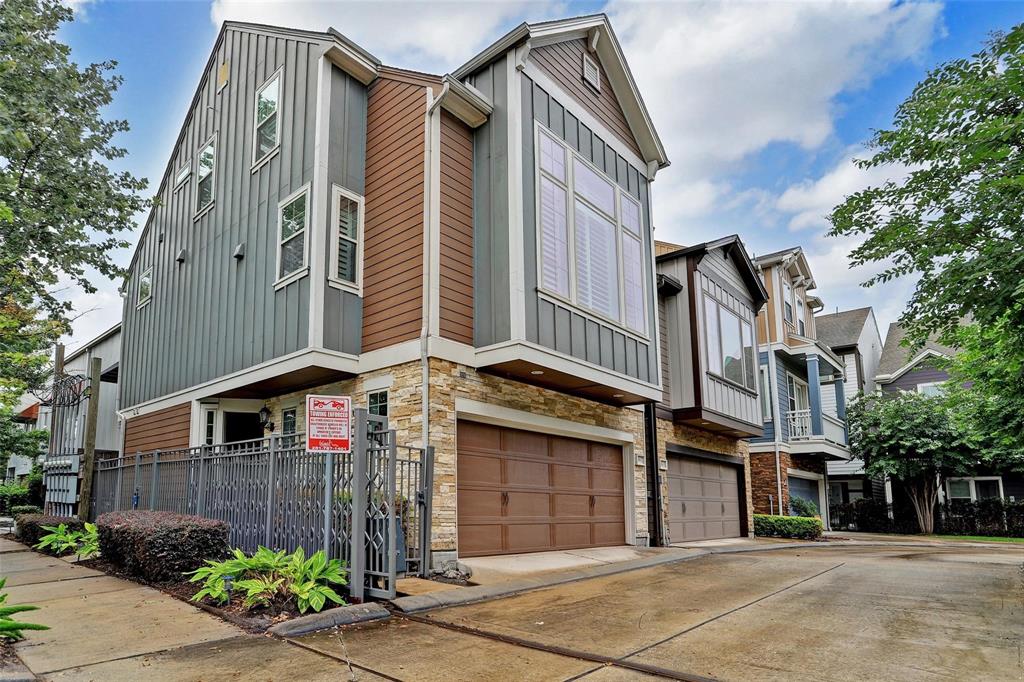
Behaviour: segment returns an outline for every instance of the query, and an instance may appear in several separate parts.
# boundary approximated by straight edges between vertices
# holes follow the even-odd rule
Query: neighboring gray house
[[[877,389],[875,378],[882,352],[882,342],[872,307],[864,307],[851,310],[815,315],[815,322],[819,342],[828,347],[844,362],[844,395],[847,403],[859,394],[874,393]],[[828,463],[829,489],[829,504],[845,503],[865,497],[884,497],[884,481],[866,478],[863,473],[863,463],[855,458],[848,461],[832,461]],[[827,414],[838,415],[835,392],[825,392],[822,397],[822,408]]]
[[[915,391],[931,395],[941,392],[943,384],[949,379],[949,375],[936,360],[956,354],[955,349],[930,339],[920,349],[913,351],[905,344],[906,332],[898,323],[892,323],[888,329],[876,379],[882,391]],[[1024,500],[1024,474],[987,468],[979,470],[972,476],[950,478],[945,481],[942,492],[944,499],[956,499],[977,500],[996,497],[1016,501]]]

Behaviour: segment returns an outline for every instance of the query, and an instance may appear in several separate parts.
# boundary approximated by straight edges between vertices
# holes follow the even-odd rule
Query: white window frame
[[[795,399],[796,391],[791,391],[787,384],[787,404],[791,411],[807,410],[811,409],[809,397],[809,386],[808,382],[787,371],[787,383],[792,381],[794,387],[801,386],[803,387],[807,396],[807,407],[800,407]]]
[[[793,301],[794,289],[787,273],[781,271],[783,298],[783,317],[784,321],[795,327],[795,306]]]
[[[972,476],[970,477],[951,477],[946,479],[945,490],[947,500],[960,499],[966,499],[961,497],[953,498],[950,493],[950,483],[956,481],[965,481],[969,483],[970,497],[970,502],[978,502],[976,486],[976,481],[989,481],[993,480],[998,481],[999,487],[999,499],[1005,499],[1005,492],[1001,476]]]
[[[585,84],[592,88],[595,92],[600,93],[600,64],[586,53],[582,54],[582,78]],[[588,66],[592,67],[596,75],[596,82],[589,79],[587,75],[588,71]]]
[[[806,336],[806,324],[805,305],[803,299],[794,292],[794,299],[796,304],[795,321],[798,333],[802,336]]]
[[[535,250],[537,269],[537,289],[545,296],[569,305],[583,314],[605,324],[611,325],[629,336],[650,342],[650,316],[648,310],[650,286],[646,271],[649,258],[645,239],[646,227],[643,202],[629,194],[614,180],[570,146],[550,129],[535,121],[534,130]],[[619,319],[614,319],[578,303],[575,219],[575,200],[580,201],[590,209],[613,224],[616,230],[615,241],[618,276],[617,282]],[[569,297],[544,287],[540,265],[543,259],[543,249],[541,233],[541,207],[540,184],[543,176],[566,192],[566,220],[569,281]],[[624,238],[639,239],[641,250],[641,265],[644,269],[641,298],[643,311],[643,331],[635,330],[626,324],[625,275],[623,264],[623,242]],[[615,192],[615,216],[610,216],[602,209],[578,194],[574,188],[574,159],[578,159],[594,172],[611,184]],[[565,151],[565,180],[560,180],[541,168],[540,150],[540,137],[543,133],[548,135],[551,140]],[[622,197],[624,193],[639,207],[640,233],[638,238],[632,235],[622,222]]]
[[[173,191],[177,191],[186,184],[191,175],[191,159],[188,159],[178,170],[175,175],[175,179],[173,189]]]
[[[283,65],[264,81],[255,92],[254,99],[252,142],[252,152],[251,171],[255,172],[279,152],[281,143],[281,107],[284,81],[283,70]],[[275,145],[262,156],[257,159],[258,143],[258,128],[261,123],[258,119],[258,104],[260,95],[275,78],[278,78],[278,94],[277,107],[275,113],[276,120],[275,131]]]
[[[747,360],[743,350],[742,330],[745,324],[750,328],[754,354],[753,362],[760,367],[758,349],[753,321],[746,319],[713,295],[706,291],[701,291],[702,299],[700,307],[704,320],[704,363],[705,371],[719,380],[739,389],[752,393],[758,393],[758,373],[754,372],[754,386],[746,386],[745,381],[747,376],[746,369]],[[738,383],[724,376],[725,358],[722,337],[722,328],[721,321],[723,308],[739,320],[739,332],[741,356],[741,363],[744,381]],[[722,372],[713,371],[710,366],[709,349],[709,340],[707,333],[709,322],[707,318],[707,303],[704,299],[712,301],[716,304],[718,313],[715,322],[718,333],[719,354],[722,365]]]
[[[357,295],[362,296],[363,269],[364,265],[364,239],[365,201],[364,197],[335,183],[332,187],[331,198],[330,259],[328,275],[328,284],[333,287],[349,291]],[[356,234],[356,279],[354,283],[337,277],[339,253],[338,244],[340,238],[339,217],[339,200],[342,196],[356,202],[358,206],[358,216]]]
[[[211,181],[211,199],[207,204],[201,207],[195,205],[194,212],[194,220],[197,220],[211,210],[216,202],[217,180],[216,174],[218,165],[216,160],[217,148],[217,135],[214,134],[198,147],[196,155],[196,172],[193,174],[195,178],[195,199],[198,204],[199,197],[199,183],[201,179],[199,175],[199,165],[202,152],[207,147],[213,145],[213,166],[210,173]]]
[[[924,389],[931,387],[937,386],[942,387],[946,382],[944,381],[938,381],[934,382],[929,382],[918,384],[915,389],[917,393],[925,394]]]
[[[771,384],[769,374],[769,367],[766,365],[759,365],[759,371],[758,375],[759,381],[759,393],[763,422],[769,422],[773,421],[773,417],[771,389]]]
[[[277,217],[275,274],[277,278],[274,284],[275,290],[300,279],[309,274],[309,253],[310,245],[309,232],[311,207],[310,196],[310,183],[307,183],[277,203]],[[303,241],[303,266],[294,271],[284,275],[280,275],[282,244],[282,219],[284,207],[304,194],[306,195],[306,208],[304,212]],[[294,234],[290,239],[296,238]]]
[[[150,266],[141,273],[137,289],[137,297],[136,308],[139,309],[143,308],[151,302],[153,297],[153,266]],[[141,298],[142,288],[142,281],[147,278],[149,279],[149,290],[145,298]]]

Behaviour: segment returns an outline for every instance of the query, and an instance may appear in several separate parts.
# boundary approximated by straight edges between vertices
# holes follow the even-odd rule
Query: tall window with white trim
[[[271,153],[277,146],[279,141],[279,105],[281,76],[279,71],[257,91],[254,115],[254,141],[253,164],[258,163]]]
[[[333,212],[332,225],[330,281],[345,286],[358,286],[361,276],[361,243],[363,227],[363,197],[335,185],[332,194],[332,208]]]
[[[208,206],[213,203],[214,197],[215,144],[212,140],[204,146],[198,155],[196,175],[197,179],[197,195],[196,211],[201,211]]]
[[[707,371],[732,383],[753,391],[757,391],[756,366],[756,357],[751,322],[742,318],[733,310],[705,292],[704,297],[705,334],[708,364]]]
[[[279,241],[278,264],[278,277],[283,278],[305,268],[306,260],[305,236],[308,223],[307,198],[307,190],[303,189],[297,194],[287,199],[279,204]]]
[[[546,130],[539,129],[537,137],[538,207],[538,276],[540,288],[640,334],[647,335],[647,317],[642,209],[638,201]]]

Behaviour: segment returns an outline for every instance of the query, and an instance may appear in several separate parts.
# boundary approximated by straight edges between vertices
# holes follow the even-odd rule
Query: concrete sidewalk
[[[0,538],[0,575],[6,576],[10,604],[28,603],[41,607],[22,616],[23,621],[44,624],[52,629],[45,631],[26,631],[27,638],[15,645],[16,652],[30,671],[42,679],[79,680],[136,680],[143,679],[206,680],[235,677],[242,671],[260,670],[263,679],[291,679],[332,680],[347,679],[347,667],[336,661],[276,639],[249,635],[240,629],[186,603],[154,589],[38,553],[17,542]]]

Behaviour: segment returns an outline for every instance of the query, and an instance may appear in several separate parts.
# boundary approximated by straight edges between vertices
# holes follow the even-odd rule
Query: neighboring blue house
[[[817,339],[814,315],[822,306],[821,300],[810,294],[816,285],[803,250],[797,247],[761,256],[755,260],[761,271],[770,299],[758,317],[761,407],[764,430],[763,437],[752,439],[750,448],[753,506],[756,513],[787,513],[791,510],[790,500],[797,496],[815,504],[827,525],[827,462],[849,460],[845,419],[844,362]],[[822,408],[826,394],[835,408],[834,415]]]

